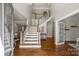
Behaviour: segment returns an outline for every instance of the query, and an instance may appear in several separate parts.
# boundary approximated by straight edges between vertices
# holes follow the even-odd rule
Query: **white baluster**
[[[20,44],[22,44],[22,32],[20,32]]]

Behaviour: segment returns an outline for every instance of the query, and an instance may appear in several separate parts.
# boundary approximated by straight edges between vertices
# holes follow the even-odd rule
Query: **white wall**
[[[32,5],[31,4],[21,3],[13,3],[14,10],[16,10],[17,11],[25,17],[27,17],[25,18],[29,21],[29,25],[30,24],[32,16]],[[18,15],[19,15],[19,14],[18,13]]]
[[[77,39],[79,36],[79,27],[76,28],[69,27],[72,25],[77,24],[79,26],[79,14],[75,15],[71,17],[66,19],[65,23],[67,28],[71,30],[66,31],[66,41],[76,41],[76,37]]]
[[[50,20],[52,21],[49,21],[47,27],[47,34],[48,32],[47,36],[50,37],[54,37],[54,31],[53,33],[54,27],[53,29],[54,25],[53,27],[53,20],[52,22],[53,19]]]
[[[15,10],[14,11],[14,32],[18,32],[18,28],[17,24],[20,25],[18,24],[22,25],[26,25],[27,23],[27,18],[22,15],[22,14]]]
[[[79,9],[79,3],[55,3],[51,5],[53,11],[54,17],[55,15],[55,20],[57,20],[62,17],[70,13],[75,10]]]
[[[48,23],[48,37],[54,37],[54,33],[55,35],[54,30],[55,30],[54,27],[54,23],[55,17],[54,19],[54,15],[53,11],[54,13],[53,4],[50,4],[50,8],[49,6],[50,10],[50,17],[53,16],[52,20]]]

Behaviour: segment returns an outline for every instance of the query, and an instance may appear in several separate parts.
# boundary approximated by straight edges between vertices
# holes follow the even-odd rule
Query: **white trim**
[[[0,46],[1,44],[0,48],[1,52],[0,50],[0,56],[4,56],[4,2],[2,5],[2,27],[1,31],[2,29],[2,34],[0,40],[2,40]],[[2,46],[2,44],[3,44],[3,45]]]
[[[45,10],[49,10],[49,7],[31,7],[34,9],[42,9],[40,10],[44,9]]]
[[[55,42],[56,46],[59,38],[59,34],[58,36],[59,33],[59,29],[58,31],[59,27],[58,22],[55,22]]]
[[[59,37],[60,33],[58,32],[60,32],[59,27],[61,26],[58,24],[62,22],[55,22],[55,44],[57,45],[61,45],[65,43],[65,38],[64,36],[64,40],[63,38],[64,42],[59,42],[61,43],[58,42],[60,38]],[[63,22],[62,24],[64,24]]]
[[[14,11],[12,6],[11,5],[12,12],[11,10],[12,14],[12,28],[11,37],[12,49],[12,54],[11,54],[13,57],[14,53],[14,49],[13,51],[14,45],[14,24],[13,26],[14,22],[13,20],[14,14],[13,13]]]
[[[4,45],[4,2],[2,5],[2,42]]]
[[[55,21],[60,21],[72,16],[78,13],[79,13],[79,9],[78,9],[74,11],[73,11],[65,16],[60,18],[60,19],[54,21],[57,22]]]

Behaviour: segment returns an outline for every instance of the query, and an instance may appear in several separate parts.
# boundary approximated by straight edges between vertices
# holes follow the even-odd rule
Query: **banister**
[[[53,18],[53,16],[52,16],[47,19],[49,20],[47,20],[43,23],[38,26],[41,27],[43,26]]]

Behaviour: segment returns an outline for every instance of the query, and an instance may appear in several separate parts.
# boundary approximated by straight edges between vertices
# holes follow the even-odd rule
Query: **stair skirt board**
[[[18,47],[23,48],[41,48],[41,45],[28,45],[30,46],[26,45],[21,45]]]

